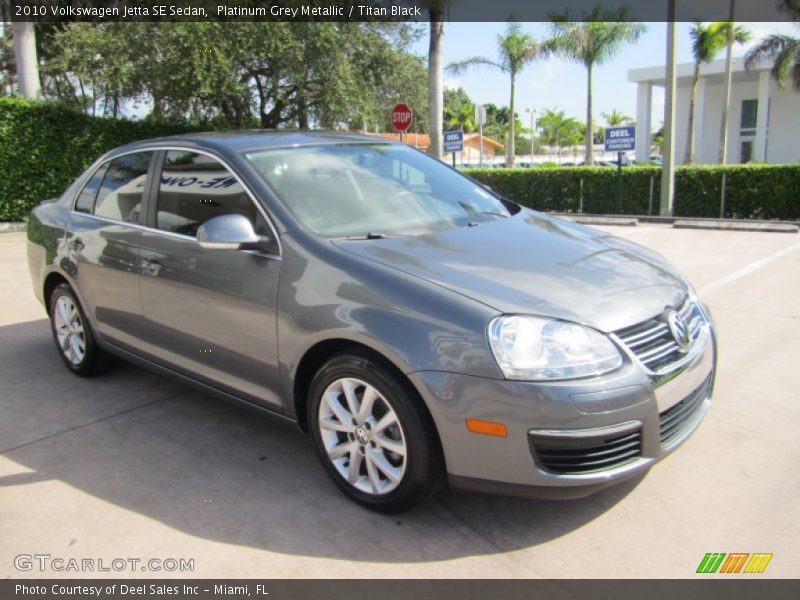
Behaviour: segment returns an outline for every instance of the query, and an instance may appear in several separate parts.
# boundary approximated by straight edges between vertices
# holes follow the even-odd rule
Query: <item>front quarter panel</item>
[[[278,332],[282,389],[286,413],[295,417],[293,385],[298,366],[306,352],[317,343],[329,340],[347,340],[367,346],[385,357],[404,373],[422,370],[463,373],[492,378],[502,377],[489,348],[485,333],[487,322],[498,313],[492,309],[474,301],[396,270],[373,263],[337,249],[333,244],[301,232],[293,232],[282,237],[284,252],[279,288],[278,311]]]

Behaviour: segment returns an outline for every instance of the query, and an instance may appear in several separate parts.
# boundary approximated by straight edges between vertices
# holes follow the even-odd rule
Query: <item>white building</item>
[[[771,64],[765,63],[751,71],[745,71],[743,58],[735,58],[733,64],[730,113],[728,119],[728,138],[727,159],[729,163],[740,163],[753,161],[775,163],[796,163],[800,161],[800,94],[789,87],[783,91],[772,78],[770,72]],[[701,66],[695,105],[695,163],[718,163],[724,88],[725,60],[718,60]],[[665,86],[666,67],[660,66],[628,70],[628,80],[637,84],[636,145],[636,161],[647,162],[650,154],[650,133],[653,123],[659,123],[664,116],[652,114],[653,86]],[[690,92],[694,66],[688,63],[677,65],[675,152],[676,165],[683,163],[686,147]]]

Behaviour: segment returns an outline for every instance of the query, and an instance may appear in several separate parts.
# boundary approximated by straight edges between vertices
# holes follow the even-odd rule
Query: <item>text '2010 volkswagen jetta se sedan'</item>
[[[28,228],[28,257],[35,292],[47,308],[56,345],[66,366],[79,376],[97,373],[116,356],[183,379],[218,395],[244,402],[294,421],[309,433],[329,476],[348,497],[370,508],[387,512],[401,510],[448,484],[465,489],[544,497],[579,497],[643,472],[689,437],[707,410],[714,382],[716,345],[710,314],[685,279],[661,256],[627,241],[518,206],[416,149],[367,137],[333,133],[247,132],[232,134],[202,134],[140,142],[113,150],[94,163],[60,198],[35,207]]]

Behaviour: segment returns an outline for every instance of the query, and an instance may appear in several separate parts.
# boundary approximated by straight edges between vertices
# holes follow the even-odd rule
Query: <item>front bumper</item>
[[[716,342],[712,326],[707,322],[691,353],[680,368],[666,376],[654,377],[629,357],[621,369],[611,374],[587,380],[540,383],[487,379],[460,374],[426,371],[411,374],[412,380],[424,396],[440,435],[451,485],[458,488],[517,496],[574,498],[588,495],[610,485],[639,476],[683,443],[698,426],[710,405],[716,366]],[[506,438],[469,433],[464,422],[467,418],[504,423],[508,429]]]

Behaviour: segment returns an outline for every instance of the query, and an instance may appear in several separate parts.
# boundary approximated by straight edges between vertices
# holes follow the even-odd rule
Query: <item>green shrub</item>
[[[583,212],[591,214],[616,214],[646,215],[651,212],[650,204],[652,183],[652,212],[658,214],[662,169],[656,165],[622,169],[622,206],[617,203],[617,169],[605,167],[582,167],[507,169],[465,169],[464,173],[489,186],[500,194],[521,204],[541,211],[579,212],[583,197]],[[800,165],[781,165],[750,164],[721,166],[681,166],[676,168],[674,216],[719,218],[722,175],[726,173],[726,218],[739,218],[800,220]]]
[[[25,220],[32,207],[42,200],[59,196],[84,169],[106,151],[128,142],[210,128],[184,123],[159,123],[92,117],[59,104],[27,101],[19,98],[0,98],[0,221]],[[544,167],[509,169],[465,169],[465,173],[511,199],[537,210],[578,213],[583,197],[583,212],[591,214],[646,214],[650,211],[651,181],[653,192],[653,211],[658,212],[661,170],[657,165],[623,169],[622,202],[618,207],[616,195],[616,169],[605,167],[563,167],[548,165]],[[726,173],[726,217],[742,218],[800,220],[800,165],[749,164],[725,166],[689,166],[676,168],[675,216],[718,217],[722,174]]]
[[[34,102],[18,98],[0,98],[0,221],[18,221],[26,219],[30,209],[40,201],[60,195],[78,175],[106,151],[132,141],[196,131],[201,127],[181,123],[159,124],[145,121],[137,122],[121,119],[95,118],[56,103]]]

